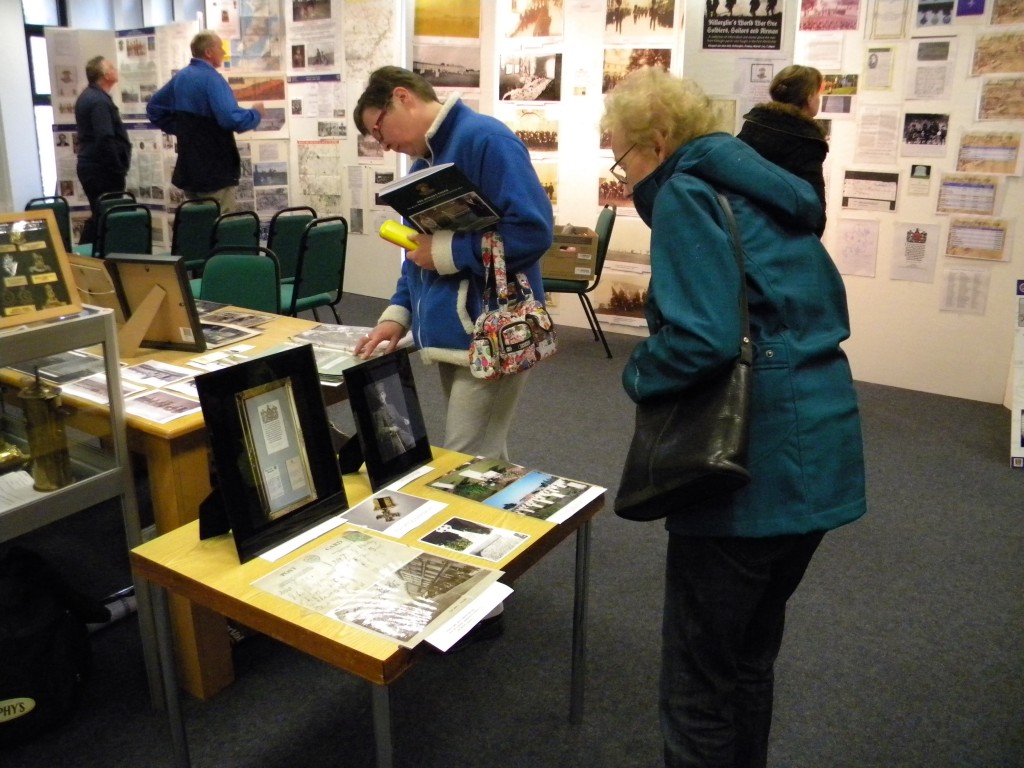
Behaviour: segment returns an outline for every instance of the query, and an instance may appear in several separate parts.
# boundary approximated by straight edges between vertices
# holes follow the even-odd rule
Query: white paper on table
[[[285,541],[260,555],[261,559],[270,562],[275,562],[286,555],[318,537],[349,522],[339,515],[329,518]]]
[[[425,638],[430,644],[442,651],[446,651],[480,622],[488,613],[512,594],[512,588],[500,582],[494,582],[478,597]]]
[[[433,467],[425,465],[415,469],[386,486],[386,490],[398,491],[403,487],[414,480],[433,471]]]

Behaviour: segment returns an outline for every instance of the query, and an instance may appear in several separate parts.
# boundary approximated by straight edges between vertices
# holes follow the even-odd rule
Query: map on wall
[[[394,3],[390,0],[347,0],[344,21],[345,56],[347,80],[360,90],[366,83],[371,72],[379,67],[393,63],[394,33],[396,22],[394,15]]]

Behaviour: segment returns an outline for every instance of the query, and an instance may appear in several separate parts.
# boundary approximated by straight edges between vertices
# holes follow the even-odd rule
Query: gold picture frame
[[[235,394],[238,415],[242,425],[246,449],[263,516],[268,520],[275,520],[318,499],[306,451],[306,446],[291,379],[286,377],[254,386]]]
[[[13,213],[0,213],[0,329],[78,313],[82,307],[75,281],[54,214],[51,210],[42,209]]]

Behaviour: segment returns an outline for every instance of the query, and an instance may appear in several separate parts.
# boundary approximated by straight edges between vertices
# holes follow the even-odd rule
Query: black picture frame
[[[313,352],[308,344],[198,375],[195,381],[208,433],[216,474],[215,485],[234,538],[239,557],[243,563],[346,509],[348,504],[333,447]]]
[[[400,349],[395,352],[371,359],[345,370],[344,377],[371,488],[376,491],[417,467],[431,461],[433,457],[415,385],[408,349]]]

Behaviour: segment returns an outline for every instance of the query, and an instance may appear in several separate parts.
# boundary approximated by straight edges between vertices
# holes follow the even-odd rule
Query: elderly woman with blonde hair
[[[635,347],[621,376],[625,390],[634,402],[687,397],[687,391],[730,367],[738,355],[742,319],[736,296],[745,285],[754,351],[748,466],[753,480],[744,488],[683,511],[666,504],[667,547],[660,711],[666,766],[766,766],[772,712],[774,663],[782,642],[786,606],[826,532],[858,519],[866,510],[860,421],[850,368],[840,345],[850,332],[843,281],[815,233],[824,213],[812,186],[768,161],[733,136],[715,131],[710,102],[695,83],[650,68],[628,75],[607,97],[600,128],[609,132],[616,162],[611,171],[632,190],[637,212],[651,228],[651,278],[645,312],[650,335]],[[745,256],[745,274],[740,274],[720,191],[735,214]]]

